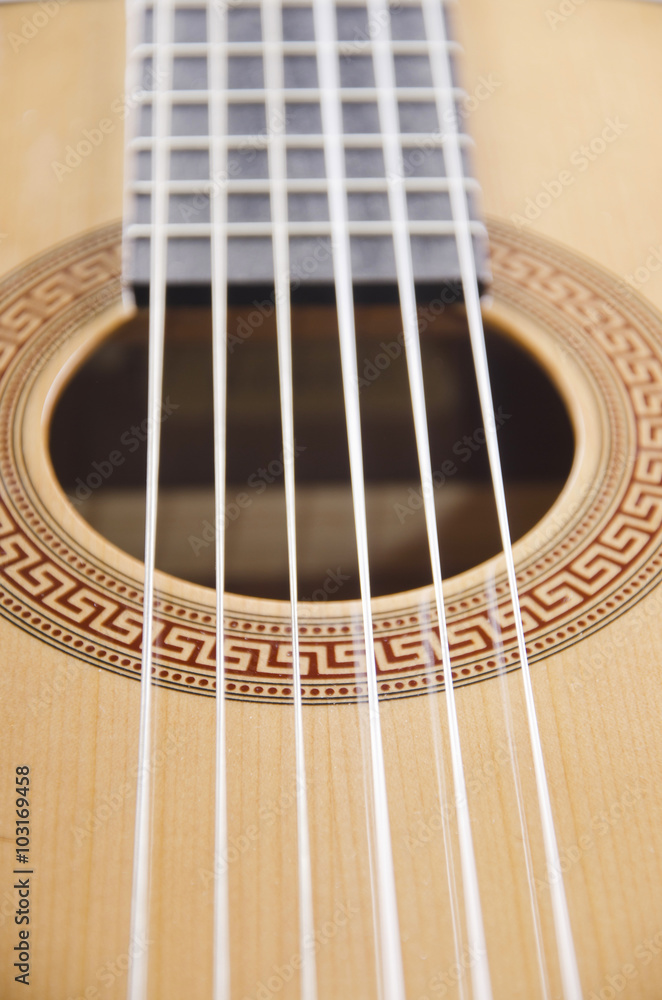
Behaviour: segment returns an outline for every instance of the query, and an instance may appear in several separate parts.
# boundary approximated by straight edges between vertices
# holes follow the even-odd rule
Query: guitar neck
[[[200,4],[177,2],[168,9],[168,39],[155,39],[153,7],[137,7],[129,49],[128,75],[134,113],[127,129],[127,224],[125,228],[125,280],[134,287],[138,301],[147,297],[155,192],[162,183],[167,187],[167,279],[169,295],[206,300],[211,292],[212,199],[225,198],[224,227],[227,238],[227,278],[229,295],[240,299],[273,284],[271,194],[275,179],[269,175],[268,146],[273,134],[285,136],[290,264],[293,291],[318,295],[333,288],[333,263],[317,55],[312,6],[292,1],[284,6],[277,48],[282,60],[282,113],[268,121],[264,63],[265,41],[259,3],[246,2],[225,11],[223,41],[210,39],[210,11]],[[457,42],[428,40],[420,3],[399,3],[391,9],[388,43],[393,54],[412,258],[417,289],[423,293],[446,285],[459,294],[460,274],[443,147],[452,125],[462,152],[479,283],[488,283],[486,234],[476,205],[477,181],[472,177],[463,90],[457,86]],[[344,168],[354,283],[358,295],[394,293],[396,279],[393,234],[373,66],[374,33],[365,5],[336,3],[337,40]],[[434,59],[449,59],[456,124],[440,121],[430,65]],[[221,151],[222,170],[214,170],[213,147]],[[163,150],[162,174],[156,178],[157,148]],[[158,103],[162,106],[160,135],[156,130]]]

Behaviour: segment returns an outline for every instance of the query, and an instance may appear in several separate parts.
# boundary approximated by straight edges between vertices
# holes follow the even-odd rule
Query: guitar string
[[[563,990],[566,1000],[581,1000],[582,994],[560,860],[526,647],[521,610],[519,605],[516,576],[505,496],[481,312],[476,269],[466,193],[462,181],[463,173],[455,106],[450,92],[451,68],[447,50],[443,59],[430,59],[440,127],[444,127],[443,145],[452,214],[457,226],[456,241],[471,343],[498,520],[512,602],[536,784]],[[442,46],[447,40],[442,7],[437,0],[421,0],[427,39]]]
[[[379,1000],[384,999],[383,974],[383,966],[379,959],[380,949],[378,932],[379,926],[379,894],[375,858],[374,831],[376,831],[376,823],[372,785],[371,742],[369,728],[366,724],[366,714],[363,705],[357,705],[357,732],[361,757],[361,780],[364,806],[366,810],[366,829],[367,865],[370,887],[370,910],[373,932],[373,943],[375,951],[375,994]],[[354,637],[360,636],[363,629],[361,615],[354,610],[351,614],[350,634]]]
[[[475,856],[466,788],[446,621],[438,534],[417,312],[413,262],[412,262],[407,201],[404,183],[404,167],[399,137],[399,119],[394,67],[390,49],[391,43],[389,3],[384,0],[368,0],[368,12],[374,26],[373,58],[385,163],[399,294],[423,500],[440,638],[454,791],[455,795],[460,857],[469,949],[473,957],[470,972],[475,1000],[490,1000],[492,993]],[[440,771],[444,764],[438,760],[437,766]]]
[[[282,9],[277,0],[263,0],[261,7],[264,50],[264,77],[267,125],[267,148],[272,230],[275,302],[282,432],[291,622],[294,721],[295,740],[299,910],[299,935],[301,962],[301,994],[304,1000],[317,1000],[313,899],[304,739],[299,632],[295,492],[295,439],[294,435],[290,281],[289,224],[286,147],[284,133],[285,123],[284,80],[282,46]]]
[[[508,746],[516,798],[526,873],[536,950],[536,956],[543,1000],[551,1000],[551,993],[545,956],[543,935],[535,883],[535,876],[520,771],[510,694],[500,626],[498,620],[498,601],[496,589],[496,572],[492,566],[487,572],[486,587],[488,598],[487,608],[490,625],[495,636],[494,658],[497,665],[497,676],[500,689],[508,742]]]
[[[163,228],[163,209],[167,207],[167,195],[163,195],[165,186],[159,164],[165,159],[164,144],[159,142],[159,118],[163,119],[162,102],[159,98],[161,71],[157,70],[157,83],[154,103],[156,108],[155,179],[153,190],[153,251],[151,260],[150,305],[150,397],[148,412],[155,418],[160,411],[160,389],[162,376],[163,334],[165,291],[165,260],[167,253],[167,237]],[[154,562],[156,527],[156,486],[158,482],[159,419],[151,419],[148,437],[148,464],[145,547],[145,602],[146,616],[142,666],[140,758],[146,763],[149,750],[151,730],[151,693],[151,669],[153,632],[151,610],[153,606],[154,580]],[[148,864],[140,865],[144,846],[149,844],[149,814],[150,788],[148,767],[140,767],[137,795],[136,830],[136,851],[134,869],[134,889],[132,899],[132,940],[134,936],[133,927],[140,922],[147,928],[147,916],[144,910],[148,908]],[[131,962],[129,996],[138,997],[144,994],[131,990],[146,989],[147,960],[143,963]],[[162,14],[155,17],[155,32],[158,37],[163,19],[163,10],[170,5],[160,0],[156,7]],[[160,306],[161,319],[156,319],[154,306]],[[573,995],[567,991],[567,970],[564,982],[568,996]],[[558,935],[558,916],[555,911]],[[157,68],[160,61],[157,51]],[[555,869],[560,875],[560,865]],[[145,968],[139,974],[141,964]]]
[[[150,757],[152,737],[152,685],[154,587],[161,424],[167,257],[167,237],[165,228],[168,208],[166,138],[168,131],[168,104],[164,95],[172,72],[172,62],[165,47],[171,39],[174,17],[172,0],[158,0],[154,6],[153,32],[156,43],[153,80],[154,135],[152,213],[152,230],[150,251],[147,461],[145,514],[144,582],[139,743],[131,917],[131,942],[141,942],[141,947],[129,948],[127,1000],[146,1000],[149,954],[149,915],[152,788],[150,778]]]
[[[462,924],[456,873],[455,851],[447,804],[451,804],[448,794],[444,762],[444,752],[440,728],[438,707],[434,698],[428,698],[437,785],[437,793],[440,806],[443,842],[444,846],[446,875],[449,891],[449,899],[456,967],[464,970],[463,956],[470,953],[464,946],[465,939]],[[436,684],[437,669],[433,652],[431,650],[426,665],[426,675],[431,688]],[[467,993],[465,975],[460,975],[457,982],[459,1000],[465,1000]],[[423,623],[429,616],[429,608],[423,605],[420,609],[420,618]],[[452,801],[452,807],[457,808],[455,797]]]
[[[370,746],[372,803],[375,819],[375,880],[377,884],[378,927],[376,940],[379,970],[385,1000],[404,1000],[405,994],[382,737],[373,632],[367,536],[366,507],[361,436],[352,273],[347,200],[344,185],[344,136],[337,50],[336,14],[333,0],[314,0],[313,9],[320,91],[324,155],[327,172],[333,265],[350,467],[350,473],[361,597],[362,624],[364,636]]]
[[[224,5],[207,3],[207,24],[210,47],[209,70],[210,162],[212,182],[209,195],[211,224],[212,360],[214,446],[214,481],[216,602],[215,777],[214,850],[213,996],[214,1000],[230,1000],[231,990],[228,850],[227,771],[224,629],[225,615],[225,526],[227,373],[227,323],[228,319],[227,268],[228,249],[226,225],[227,221],[227,146],[224,140],[227,128],[227,61],[216,56],[217,46],[225,44],[227,34],[227,11]]]

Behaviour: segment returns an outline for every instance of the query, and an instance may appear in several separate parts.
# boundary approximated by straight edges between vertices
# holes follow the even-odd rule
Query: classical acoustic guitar
[[[43,0],[0,7],[4,181],[0,201],[0,997],[4,1000],[374,1000],[606,1000],[662,997],[661,626],[662,426],[662,164],[657,127],[662,79],[662,10],[634,0],[465,0],[457,7],[428,0],[134,0]]]

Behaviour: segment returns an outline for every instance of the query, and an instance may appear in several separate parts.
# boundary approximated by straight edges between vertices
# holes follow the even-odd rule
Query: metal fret
[[[263,41],[259,0],[227,5],[228,34],[222,43],[209,41],[205,8],[198,0],[174,0],[174,29],[166,50],[174,68],[169,86],[158,98],[167,105],[170,127],[167,136],[154,138],[152,116],[155,56],[152,3],[142,8],[140,34],[132,56],[132,77],[138,81],[131,94],[133,128],[129,128],[125,279],[135,286],[147,286],[150,255],[150,212],[154,150],[166,147],[168,159],[168,285],[207,287],[210,282],[210,204],[222,186],[228,197],[228,279],[233,286],[272,284],[271,221],[264,203],[269,190],[267,155],[268,138],[263,58],[274,50]],[[417,282],[458,285],[459,272],[442,146],[449,123],[439,122],[430,59],[455,56],[460,49],[456,42],[430,42],[425,36],[420,0],[399,0],[391,9],[391,53],[393,58],[401,137],[406,161],[410,235]],[[334,46],[339,62],[344,133],[337,138],[345,148],[354,280],[357,284],[394,283],[393,229],[390,221],[374,77],[374,57],[384,44],[369,27],[367,8],[358,0],[341,0],[335,4],[338,33]],[[321,102],[311,0],[287,0],[283,7],[282,36],[284,121],[270,124],[284,139],[288,165],[287,181],[292,268],[298,283],[328,283],[331,277],[327,188],[322,153]],[[469,156],[471,138],[462,130],[464,93],[454,77],[452,90],[466,169],[466,188],[472,207],[472,231],[481,282],[488,281],[486,238],[478,210],[479,187],[471,175]],[[220,58],[227,66],[225,90],[214,95],[228,106],[227,135],[210,138],[209,66]],[[227,153],[228,169],[224,177],[212,177],[210,149],[215,140]]]
[[[185,238],[192,238],[211,235],[212,226],[207,223],[184,224],[180,223],[171,223],[158,228],[169,236]],[[390,235],[392,231],[391,222],[367,221],[350,221],[348,227],[350,234],[375,237]],[[408,229],[411,235],[433,235],[439,233],[446,235],[453,235],[455,231],[452,221],[419,221],[409,223]],[[271,223],[245,222],[236,223],[228,222],[225,227],[228,236],[269,236],[271,232]],[[327,235],[331,234],[331,223],[321,222],[289,222],[290,237]],[[130,238],[144,238],[150,236],[153,228],[151,224],[132,224],[127,231]],[[471,232],[477,235],[487,234],[483,223],[475,222],[470,227]]]
[[[447,178],[416,177],[404,182],[408,193],[425,192],[448,192],[450,184]],[[268,194],[270,189],[269,181],[265,179],[240,179],[228,178],[227,183],[228,190],[239,193],[254,194]],[[378,178],[350,178],[346,180],[345,187],[348,192],[386,193],[388,187],[387,180]],[[207,194],[215,189],[213,180],[201,182],[171,180],[168,185],[169,192],[175,194]],[[324,179],[312,178],[295,179],[291,178],[285,183],[289,193],[326,193],[326,183]],[[129,189],[136,194],[151,194],[154,185],[152,180],[132,181]],[[480,191],[479,183],[472,178],[464,178],[463,183],[467,191]]]
[[[136,150],[149,150],[158,144],[166,145],[174,149],[209,149],[210,139],[208,135],[184,136],[172,135],[158,140],[150,136],[138,136],[130,141],[130,148]],[[266,149],[266,136],[262,134],[250,135],[237,133],[220,138],[229,149]],[[433,133],[417,132],[402,135],[403,144],[411,148],[442,147],[444,142],[444,133]],[[380,133],[345,133],[342,137],[346,148],[369,148],[380,150]],[[322,148],[324,136],[320,133],[306,134],[294,134],[286,136],[288,149],[299,148]],[[474,140],[468,135],[458,136],[459,145],[466,147],[474,146]]]
[[[265,101],[263,88],[236,87],[219,92],[220,96],[229,100],[233,104],[245,104]],[[175,90],[166,91],[161,95],[165,103],[193,103],[209,101],[209,91],[205,89],[200,90],[179,88]],[[286,88],[283,92],[283,97],[286,102],[302,102],[311,103],[320,101],[320,88],[310,87]],[[400,101],[425,102],[433,102],[435,94],[431,87],[402,87],[397,90]],[[377,100],[378,93],[373,87],[345,87],[342,92],[343,104]],[[139,105],[150,105],[154,99],[151,90],[135,96],[135,103]],[[467,96],[466,91],[460,88],[453,88],[453,94],[458,100]]]
[[[215,54],[239,56],[250,55],[259,56],[266,50],[273,48],[271,43],[260,41],[238,41],[221,44],[206,42],[171,42],[165,48],[166,52],[179,55],[203,56],[209,54]],[[389,50],[395,55],[426,55],[430,52],[441,52],[462,53],[462,46],[454,41],[440,42],[423,40],[399,40],[388,43]],[[335,45],[339,56],[349,56],[361,54],[371,55],[375,49],[386,43],[373,39],[352,41],[340,41]],[[291,40],[282,42],[277,48],[285,56],[316,55],[316,46],[314,41],[300,40]],[[132,59],[152,57],[156,47],[152,42],[142,42],[133,49]]]

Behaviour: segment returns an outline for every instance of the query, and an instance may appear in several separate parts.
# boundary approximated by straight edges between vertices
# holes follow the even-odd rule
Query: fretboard
[[[128,126],[128,185],[125,275],[140,295],[148,286],[157,146],[164,148],[167,195],[167,279],[169,290],[203,292],[211,286],[212,198],[226,196],[227,279],[231,291],[273,284],[273,264],[268,147],[270,131],[280,130],[286,140],[290,262],[293,288],[333,285],[333,264],[317,56],[312,3],[288,0],[282,4],[283,121],[267,122],[264,82],[264,41],[260,3],[247,0],[225,4],[224,42],[210,41],[210,18],[216,14],[196,0],[174,0],[170,14],[170,38],[156,53],[153,6],[137,8],[129,64],[130,102],[135,108]],[[399,0],[391,6],[389,34],[394,70],[414,276],[419,286],[459,285],[460,273],[443,151],[450,123],[441,121],[430,62],[449,58],[457,140],[461,148],[479,282],[488,281],[486,234],[476,206],[477,183],[472,176],[463,92],[457,85],[455,58],[460,47],[454,42],[427,39],[420,3]],[[354,282],[357,286],[383,288],[396,280],[393,236],[373,64],[374,34],[365,6],[354,0],[338,0],[336,5],[338,62],[342,111],[345,177]],[[155,135],[155,101],[167,104],[167,134]],[[211,149],[219,141],[223,146],[224,175],[214,177]],[[222,102],[223,134],[217,134],[218,102]],[[221,71],[212,72],[212,61],[220,61]]]

